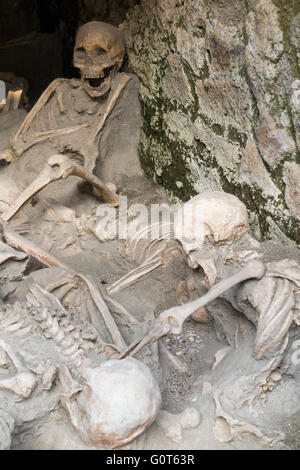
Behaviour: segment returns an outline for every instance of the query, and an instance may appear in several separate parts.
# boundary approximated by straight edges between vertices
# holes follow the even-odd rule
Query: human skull
[[[198,254],[205,243],[215,246],[223,245],[231,243],[238,238],[248,232],[249,228],[247,210],[244,204],[236,197],[228,193],[215,191],[216,192],[204,192],[196,196],[183,205],[175,215],[174,220],[174,226],[175,238],[181,243],[184,250],[188,257],[188,261],[190,266],[195,269],[199,266]]]
[[[119,70],[122,64],[125,52],[125,47],[121,32],[114,26],[107,23],[96,21],[92,21],[81,26],[78,31],[76,37],[73,59],[73,63],[75,67],[80,69],[83,86],[85,90],[91,97],[96,98],[103,96],[110,90],[115,73]]]
[[[82,375],[84,384],[81,390],[62,402],[68,411],[73,425],[84,441],[97,447],[103,446],[113,448],[124,445],[131,441],[150,426],[157,416],[160,408],[161,396],[159,387],[149,368],[140,361],[130,357],[120,360],[115,359],[106,361],[98,367],[84,369]]]

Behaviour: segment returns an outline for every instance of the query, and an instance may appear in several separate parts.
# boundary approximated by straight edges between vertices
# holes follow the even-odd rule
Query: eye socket
[[[80,59],[85,57],[86,51],[83,47],[79,47],[81,48],[76,49],[76,54],[77,58],[79,58]]]
[[[99,56],[103,56],[107,54],[107,51],[100,47],[96,49],[96,54]]]

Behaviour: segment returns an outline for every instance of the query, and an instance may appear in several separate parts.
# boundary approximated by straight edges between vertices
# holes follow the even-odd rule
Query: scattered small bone
[[[220,363],[225,357],[232,349],[232,346],[227,346],[223,348],[219,349],[215,355],[215,361],[212,367],[212,370],[214,370]]]
[[[69,237],[63,244],[59,249],[62,250],[66,249],[66,248],[75,243],[76,243],[76,239],[72,237]]]
[[[53,366],[50,366],[43,376],[42,381],[43,386],[44,390],[49,391],[51,388],[53,384],[57,374],[57,367],[52,365]]]
[[[161,410],[156,420],[156,423],[162,432],[168,440],[177,444],[181,443],[183,439],[183,431],[182,427],[180,423],[176,421],[177,416],[170,413],[164,410]]]
[[[194,429],[198,427],[201,421],[201,415],[199,411],[195,408],[191,407],[187,407],[179,416],[179,420],[181,425],[183,429]]]
[[[201,416],[198,410],[192,407],[188,407],[180,414],[175,415],[168,412],[164,410],[161,410],[157,418],[156,422],[161,430],[170,441],[178,444],[182,442],[183,438],[183,429],[194,429],[198,427],[201,421]]]
[[[269,379],[276,383],[280,382],[282,379],[282,374],[277,370],[273,370],[275,371],[272,371],[269,377]]]
[[[196,339],[196,335],[191,333],[187,335],[187,339],[190,343],[194,343]]]
[[[37,384],[36,380],[33,374],[29,372],[22,372],[15,375],[14,377],[0,380],[0,390],[7,390],[12,392],[25,399],[29,398]]]

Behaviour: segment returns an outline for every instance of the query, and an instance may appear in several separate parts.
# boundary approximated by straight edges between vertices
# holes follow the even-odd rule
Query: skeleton
[[[53,143],[64,152],[68,152],[65,158],[52,156],[42,173],[22,193],[4,216],[4,220],[9,220],[20,208],[23,204],[51,182],[74,175],[82,178],[99,191],[105,201],[114,205],[118,205],[118,195],[93,174],[99,155],[99,138],[108,118],[114,109],[122,93],[131,77],[123,73],[118,73],[123,61],[125,51],[124,44],[121,34],[115,26],[95,21],[84,25],[78,30],[74,51],[74,66],[80,70],[81,76],[81,81],[77,80],[56,79],[48,87],[28,115],[11,141],[11,148],[5,151],[0,157],[10,163],[34,147],[45,142]]]
[[[88,444],[98,447],[108,446],[112,448],[124,445],[149,427],[158,414],[161,400],[159,388],[149,369],[139,361],[131,359],[123,361],[106,361],[102,365],[88,358],[85,351],[91,350],[98,351],[93,342],[84,341],[70,331],[66,318],[67,313],[54,296],[45,292],[29,277],[27,281],[29,290],[26,303],[6,307],[5,311],[0,311],[0,351],[5,353],[17,371],[12,377],[9,368],[0,380],[0,393],[10,392],[8,414],[0,412],[0,447],[9,448],[10,438],[14,422],[12,417],[16,412],[15,407],[26,410],[27,405],[34,410],[29,417],[31,421],[50,411],[59,402],[66,408],[75,429]],[[45,395],[43,411],[29,402],[36,400],[39,395],[52,389],[56,376],[61,384],[50,400]],[[39,359],[25,346],[30,334],[31,344],[38,344],[40,352]],[[114,387],[116,380],[124,390],[124,394]],[[5,358],[0,365],[7,363]],[[24,404],[18,405],[21,399]],[[21,424],[18,416],[18,424]]]
[[[91,283],[91,281],[85,277],[81,276],[87,284],[92,295],[94,301],[106,319],[106,325],[108,325],[112,335],[116,342],[116,347],[119,351],[123,349],[120,358],[125,357],[128,355],[134,356],[146,345],[169,333],[180,334],[184,322],[190,315],[221,295],[234,286],[252,278],[262,279],[266,273],[264,265],[259,261],[249,261],[244,268],[235,275],[222,281],[211,289],[206,295],[185,305],[168,310],[159,315],[155,322],[153,328],[140,343],[132,345],[127,349],[119,334],[116,331],[114,322],[111,323],[110,317],[106,317],[108,310],[103,305],[103,301]],[[275,309],[270,318],[266,314],[266,318],[262,316],[259,323],[255,349],[254,353],[258,359],[263,356],[266,352],[282,342],[286,335],[293,321],[293,317],[290,312],[294,304],[291,292],[285,305],[279,311]],[[126,278],[132,281],[131,275],[128,276],[108,288],[108,292],[112,294]],[[58,264],[56,260],[51,260],[53,266]],[[239,227],[241,226],[239,218],[236,218]],[[38,259],[46,259],[43,255]],[[284,283],[287,287],[288,280]],[[274,339],[274,331],[277,332]],[[31,249],[31,254],[35,251]],[[262,318],[264,318],[264,322],[262,324]],[[15,247],[20,245],[13,244]],[[280,291],[277,295],[280,297]],[[238,300],[241,306],[241,300]],[[273,321],[276,316],[276,322]],[[242,227],[248,226],[244,224]]]
[[[14,256],[22,263],[28,254],[48,267],[59,270],[57,278],[54,270],[47,273],[51,282],[41,283],[41,272],[33,273],[23,281],[27,290],[25,307],[33,319],[33,323],[15,314],[5,322],[5,331],[10,335],[31,333],[32,329],[41,328],[43,338],[50,340],[59,357],[42,371],[43,390],[49,391],[58,375],[63,389],[60,399],[70,416],[72,424],[86,442],[98,446],[103,444],[115,447],[129,442],[151,424],[157,415],[160,404],[159,390],[139,361],[132,360],[148,345],[169,334],[179,335],[186,319],[220,296],[234,296],[233,305],[258,327],[254,348],[254,357],[259,360],[269,353],[276,355],[270,370],[278,364],[277,359],[287,347],[289,328],[300,319],[294,313],[300,284],[297,267],[289,263],[275,266],[254,259],[258,255],[252,250],[244,250],[244,255],[230,252],[230,246],[243,237],[255,244],[247,234],[249,227],[246,208],[236,197],[222,193],[203,193],[190,201],[200,212],[201,218],[182,219],[180,212],[164,234],[140,248],[143,237],[152,227],[144,227],[128,245],[127,254],[138,260],[141,265],[106,287],[99,288],[91,277],[78,272],[43,249],[14,232],[8,225],[28,200],[52,182],[72,176],[80,177],[99,191],[105,201],[113,205],[118,206],[118,196],[112,187],[98,178],[99,139],[108,119],[131,78],[118,72],[124,56],[124,47],[118,30],[102,23],[92,22],[78,30],[74,52],[74,65],[81,71],[81,81],[58,79],[51,84],[31,111],[12,140],[12,146],[0,157],[11,163],[4,178],[16,164],[18,169],[26,167],[26,154],[44,143],[55,144],[55,152],[42,160],[41,172],[14,201],[5,208],[5,199],[0,198],[4,205],[0,227],[3,243],[19,252],[6,251],[2,263]],[[193,301],[164,311],[155,319],[151,328],[141,339],[126,342],[111,313],[119,312],[128,323],[139,329],[139,323],[131,313],[112,297],[157,269],[165,269],[170,258],[184,252],[192,269],[201,267],[206,275],[205,284],[210,290],[198,299],[194,292]],[[116,368],[122,382],[123,366],[126,374],[127,363],[136,368],[149,379],[144,389],[146,393],[141,402],[141,413],[151,403],[151,412],[138,423],[132,423],[126,407],[118,395],[116,403],[128,426],[125,430],[117,426],[112,417],[106,414],[108,407],[100,403],[106,392],[100,392],[106,367]],[[119,359],[100,366],[95,363],[91,369],[84,348],[90,348],[89,343],[77,342],[66,333],[60,319],[67,315],[67,308],[61,303],[74,292],[85,298],[85,315],[87,321],[92,323],[97,340],[97,354]],[[0,346],[13,363],[17,374],[0,381],[0,390],[13,392],[19,399],[30,400],[40,385],[36,377],[37,366],[26,367],[12,348],[10,340],[0,339]],[[230,255],[240,265],[246,262],[244,267],[228,277],[228,269],[223,279],[215,285],[220,265],[230,260]],[[188,369],[164,347],[163,343],[159,346],[163,353],[182,374]],[[227,346],[216,356],[215,369],[232,348]],[[11,432],[13,424],[3,426],[0,413],[0,429],[5,426],[4,446],[8,446],[7,432]],[[262,302],[258,295],[267,288],[271,303]],[[193,236],[193,230],[199,221],[203,230],[198,238]],[[109,418],[112,426],[108,430],[104,424]],[[220,410],[216,400],[220,420],[225,419]],[[238,427],[238,422],[232,421],[232,426]],[[244,429],[257,430],[246,425]]]
[[[235,241],[245,236],[247,245],[259,245],[248,235],[249,227],[246,207],[233,195],[216,192],[208,192],[197,196],[184,205],[175,215],[174,230],[170,227],[167,231],[167,235],[174,233],[187,256],[188,262],[193,269],[202,268],[206,276],[205,285],[212,288],[203,296],[179,307],[172,308],[163,312],[156,318],[152,330],[139,342],[133,344],[119,357],[135,356],[147,345],[170,333],[177,335],[181,332],[184,321],[197,312],[200,321],[207,322],[207,314],[202,310],[205,305],[228,291],[233,287],[239,285],[230,301],[236,309],[244,313],[257,328],[257,333],[254,348],[254,357],[259,360],[266,355],[282,351],[287,345],[288,333],[293,321],[297,322],[293,308],[297,304],[300,270],[298,264],[287,260],[277,263],[264,265],[261,261],[251,259],[259,257],[258,253],[249,249],[234,253],[230,246]],[[217,275],[217,265],[231,258],[236,259],[239,265],[246,261],[245,266],[235,274],[214,285]],[[150,226],[141,230],[131,242],[129,248],[134,254],[143,234],[154,228]],[[142,276],[150,263],[143,263],[140,267]],[[111,294],[118,286],[118,282],[109,287]],[[163,237],[155,241],[162,242]],[[148,247],[143,249],[144,254]]]
[[[112,442],[108,431],[104,436],[101,430],[103,421],[99,422],[98,431],[94,431],[92,411],[87,406],[91,399],[96,404],[101,402],[101,395],[89,387],[93,384],[98,383],[98,370],[93,369],[95,381],[85,371],[88,364],[84,358],[84,354],[60,329],[58,323],[45,308],[33,314],[36,322],[42,325],[45,337],[49,337],[57,346],[61,350],[60,355],[63,365],[51,366],[43,375],[43,381],[45,389],[49,389],[56,374],[60,377],[63,387],[67,392],[63,394],[62,402],[69,414],[74,427],[86,442],[90,442],[97,446],[102,445],[117,446],[130,441],[138,434],[129,432]],[[255,315],[256,323],[260,318],[260,310],[254,312],[243,307],[247,295],[256,309],[254,283],[264,282],[275,277],[285,279],[287,283],[294,283],[296,293],[299,280],[299,270],[297,266],[292,264],[285,265],[286,273],[282,264],[270,265],[264,265],[260,260],[251,260],[241,270],[216,284],[203,297],[181,306],[169,309],[158,316],[151,330],[146,334],[142,340],[135,341],[128,348],[125,343],[119,344],[115,339],[114,344],[108,345],[101,337],[101,331],[98,330],[98,340],[102,346],[102,350],[122,360],[128,356],[134,356],[140,353],[146,345],[157,340],[167,334],[179,334],[186,319],[196,310],[210,302],[226,292],[230,292],[234,286],[239,286],[236,291],[236,298],[241,310],[245,312],[248,318]],[[51,310],[62,308],[55,297],[49,293],[75,276],[85,281],[95,305],[103,306],[98,294],[94,289],[91,279],[76,273],[66,265],[16,234],[3,223],[2,228],[2,235],[5,242],[14,247],[22,250],[50,266],[57,266],[66,270],[65,280],[54,282],[45,290],[29,278],[26,282],[29,289],[26,300],[33,305],[52,305]],[[286,306],[275,311],[275,317],[279,312],[279,320],[267,322],[268,316],[263,318],[264,322],[263,334],[258,330],[258,337],[263,340],[263,349],[258,343],[258,350],[264,353],[279,345],[282,353],[286,344],[286,335],[291,323],[291,317],[289,313],[292,307],[288,296]],[[3,381],[3,390],[11,390],[29,400],[36,385],[36,378],[29,372],[19,370],[16,380],[9,379],[8,383]],[[255,434],[259,437],[264,436],[259,430],[243,421],[243,427],[239,427],[239,420],[233,420],[230,425]],[[156,417],[158,410],[158,400],[152,415],[136,433],[142,432]],[[67,369],[73,366],[80,371],[81,380],[73,376]],[[3,347],[13,358],[13,354],[9,348],[9,342],[3,342]],[[153,253],[144,246],[142,253],[148,253],[150,258]],[[278,363],[272,359],[271,373]],[[270,324],[279,335],[275,337],[273,330],[270,331]],[[272,443],[272,439],[263,437],[266,443]],[[13,320],[6,328],[12,327],[17,320]],[[227,253],[221,245],[221,251],[223,255]],[[283,280],[283,288],[287,289],[287,285]],[[222,416],[227,416],[227,422],[229,414],[224,412]],[[219,421],[221,415],[217,409]],[[165,243],[163,236],[160,243]],[[25,323],[22,328],[29,328]],[[263,289],[259,285],[258,292]],[[266,368],[265,376],[269,372]],[[103,372],[99,370],[100,377]],[[230,438],[236,434],[231,433]]]

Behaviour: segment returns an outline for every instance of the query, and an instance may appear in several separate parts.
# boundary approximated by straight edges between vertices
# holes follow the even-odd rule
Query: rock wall
[[[79,0],[80,15],[81,23],[95,19],[107,22],[113,24],[117,26],[124,21],[127,11],[135,5],[135,4],[140,3],[139,0]]]
[[[257,236],[266,238],[274,236],[284,239],[288,237],[300,243],[299,217],[300,213],[300,75],[300,3],[296,0],[144,0],[129,11],[124,29],[126,33],[130,68],[141,80],[140,94],[144,119],[140,149],[140,159],[146,174],[165,187],[172,201],[184,201],[201,191],[222,189],[238,196],[248,207],[253,228]]]

